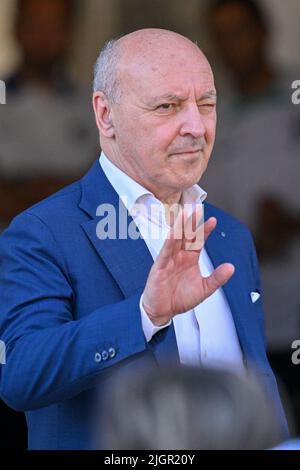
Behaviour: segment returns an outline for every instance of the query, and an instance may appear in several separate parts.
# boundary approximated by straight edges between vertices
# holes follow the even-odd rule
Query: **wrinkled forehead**
[[[207,88],[214,89],[214,79],[212,70],[208,61],[202,52],[193,43],[182,43],[174,41],[174,43],[139,44],[133,49],[125,49],[119,64],[119,78],[124,88],[133,88],[137,91],[146,89],[148,87],[160,89],[162,91],[171,87],[178,88],[193,86],[195,88],[199,87],[203,89]]]

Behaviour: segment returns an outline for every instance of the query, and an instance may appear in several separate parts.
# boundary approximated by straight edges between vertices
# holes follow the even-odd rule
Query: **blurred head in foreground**
[[[109,399],[110,407],[105,411],[102,442],[107,449],[179,450],[184,449],[264,449],[272,447],[279,442],[279,430],[269,401],[254,378],[238,376],[232,373],[218,370],[202,369],[190,367],[182,367],[163,370],[152,371],[142,377],[128,376],[126,380],[115,384],[115,388]]]

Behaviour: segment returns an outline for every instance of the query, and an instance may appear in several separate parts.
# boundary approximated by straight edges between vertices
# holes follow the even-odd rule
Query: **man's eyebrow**
[[[169,93],[162,95],[152,98],[150,104],[154,105],[160,102],[165,101],[169,102],[174,101],[178,102],[183,101],[185,101],[186,97],[175,94]],[[212,90],[202,95],[197,101],[208,99],[212,99],[216,100],[217,96],[216,92]]]
[[[168,101],[166,102],[175,101],[183,101],[186,99],[182,96],[181,96],[174,94],[168,93],[166,94],[155,97],[154,96],[151,100],[151,104],[156,104],[163,101]]]
[[[213,90],[210,91],[202,95],[199,99],[199,100],[212,99],[217,99],[217,95],[215,91]]]

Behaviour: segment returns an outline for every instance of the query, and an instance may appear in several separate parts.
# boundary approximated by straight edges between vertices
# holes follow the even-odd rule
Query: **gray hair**
[[[118,39],[114,39],[107,42],[101,50],[96,62],[94,69],[93,92],[102,91],[113,104],[120,99],[121,92],[118,80],[117,67],[121,54],[121,48]]]

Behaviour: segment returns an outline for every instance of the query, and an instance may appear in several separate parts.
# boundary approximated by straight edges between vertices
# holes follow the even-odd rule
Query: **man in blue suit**
[[[276,383],[265,353],[262,309],[257,261],[251,236],[245,227],[228,215],[205,202],[206,194],[197,184],[206,168],[214,144],[216,121],[216,94],[212,70],[200,49],[186,38],[169,31],[151,29],[138,31],[106,45],[95,66],[94,107],[103,153],[84,178],[19,215],[0,239],[1,312],[0,317],[0,338],[5,346],[5,360],[1,370],[1,396],[10,407],[26,412],[30,449],[88,449],[92,446],[93,415],[97,398],[117,372],[140,368],[142,374],[148,367],[179,363],[230,368],[242,373],[255,366],[256,373],[266,386],[284,435],[287,431]],[[203,207],[205,215],[204,236],[207,241],[203,249],[196,224]]]

